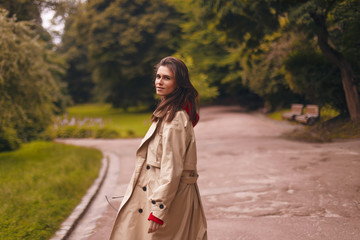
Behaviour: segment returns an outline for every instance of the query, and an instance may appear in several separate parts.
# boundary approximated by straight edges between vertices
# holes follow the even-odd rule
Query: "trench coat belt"
[[[199,175],[195,172],[197,171],[191,170],[184,170],[181,177],[180,181],[187,184],[195,184],[197,181]]]

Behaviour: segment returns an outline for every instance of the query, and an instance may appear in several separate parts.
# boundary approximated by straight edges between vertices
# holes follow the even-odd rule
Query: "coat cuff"
[[[152,212],[151,212],[148,218],[148,220],[154,221],[155,222],[161,225],[163,225],[164,222],[158,218],[154,216]]]

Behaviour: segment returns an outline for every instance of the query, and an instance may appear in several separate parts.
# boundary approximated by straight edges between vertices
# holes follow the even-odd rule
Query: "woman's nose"
[[[156,81],[158,84],[162,85],[163,83],[163,78],[157,78]]]

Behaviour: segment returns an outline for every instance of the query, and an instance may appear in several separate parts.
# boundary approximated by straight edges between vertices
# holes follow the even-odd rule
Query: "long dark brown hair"
[[[177,58],[169,56],[162,59],[155,67],[155,75],[160,66],[166,66],[173,72],[177,87],[172,93],[166,96],[162,96],[158,105],[151,118],[152,122],[159,120],[165,119],[167,122],[171,122],[175,116],[176,112],[184,108],[188,108],[190,120],[194,123],[198,122],[197,121],[198,97],[198,93],[191,83],[187,67],[184,62]]]

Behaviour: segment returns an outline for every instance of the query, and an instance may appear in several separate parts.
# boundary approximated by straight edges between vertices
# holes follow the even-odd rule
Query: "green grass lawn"
[[[290,112],[290,109],[280,109],[282,110],[275,111],[267,114],[268,117],[275,120],[282,120],[282,114],[286,112]]]
[[[23,239],[39,240],[44,239],[49,239],[56,231],[80,201],[86,192],[98,175],[101,164],[102,155],[100,151],[93,149],[71,146],[49,142],[34,142],[23,144],[20,149],[12,152],[0,152],[0,239],[14,240]]]
[[[70,122],[73,117],[77,120],[75,125],[69,125],[58,127],[56,130],[57,133],[55,137],[84,137],[107,138],[116,138],[143,137],[145,134],[151,123],[150,121],[151,113],[142,108],[131,108],[126,111],[119,109],[112,108],[110,104],[83,104],[67,108],[67,114],[61,117],[62,119],[66,118]],[[85,119],[90,119],[87,123],[83,124],[79,123]],[[98,119],[101,123],[96,122]]]

